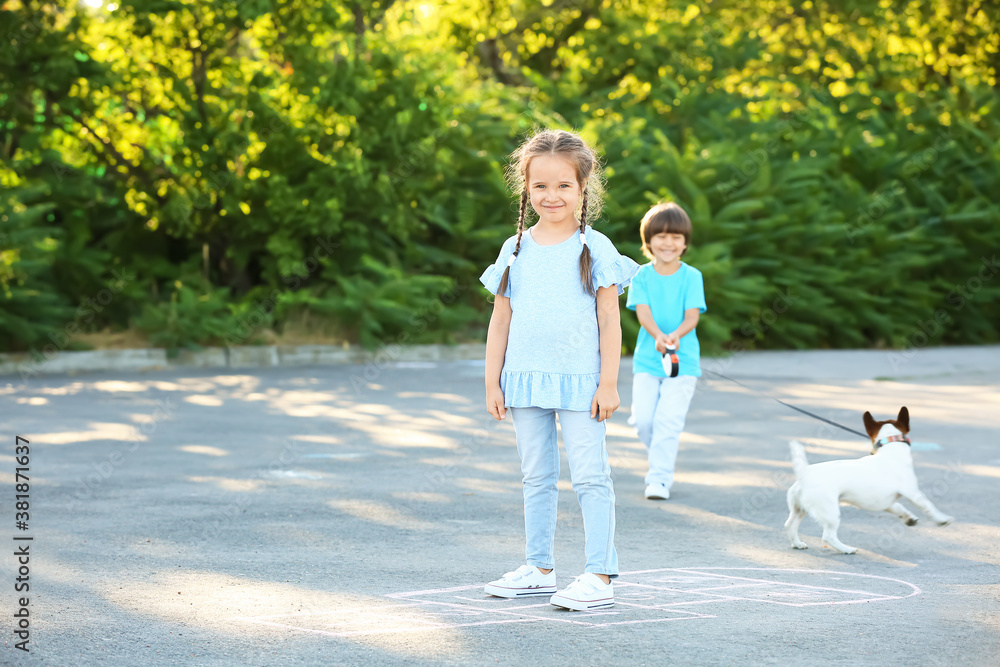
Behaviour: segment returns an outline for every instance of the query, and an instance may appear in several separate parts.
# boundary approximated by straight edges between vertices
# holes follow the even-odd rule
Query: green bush
[[[40,349],[48,345],[55,345],[62,350],[63,327],[72,323],[74,313],[67,300],[56,287],[54,267],[57,261],[59,245],[59,231],[48,223],[53,207],[43,201],[44,185],[33,188],[22,188],[4,193],[0,202],[0,350],[22,350],[31,345]]]
[[[854,347],[993,342],[1000,338],[1000,286],[990,262],[1000,241],[1000,120],[997,115],[1000,30],[997,0],[978,3],[848,2],[758,3],[751,0],[669,3],[606,0],[600,3],[384,3],[366,8],[335,2],[280,5],[212,0],[191,4],[136,2],[97,11],[79,3],[34,13],[31,5],[13,0],[0,9],[10,37],[0,46],[0,184],[5,214],[0,222],[0,349],[38,349],[67,331],[138,326],[166,347],[261,342],[266,331],[316,321],[369,348],[383,343],[482,340],[490,306],[477,278],[515,228],[515,197],[504,188],[505,157],[534,125],[576,128],[593,142],[608,164],[609,200],[599,227],[626,253],[639,260],[638,221],[651,202],[674,198],[690,212],[696,229],[688,260],[705,273],[709,310],[698,329],[707,351],[752,347]],[[121,289],[100,311],[81,306],[112,284]],[[622,312],[626,346],[634,344],[635,316]]]
[[[170,292],[169,301],[146,305],[141,314],[134,322],[134,326],[148,335],[149,340],[155,345],[164,347],[175,353],[179,348],[196,349],[203,345],[219,345],[227,343],[227,337],[232,336],[237,328],[237,323],[229,309],[228,290],[222,289],[212,290],[202,293],[177,281]]]

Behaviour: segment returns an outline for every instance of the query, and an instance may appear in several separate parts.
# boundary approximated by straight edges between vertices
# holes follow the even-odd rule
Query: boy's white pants
[[[687,411],[696,388],[698,378],[694,376],[660,377],[645,373],[636,373],[633,378],[632,413],[638,437],[648,450],[649,471],[645,478],[646,485],[662,483],[669,489],[673,482],[680,435],[684,427]]]

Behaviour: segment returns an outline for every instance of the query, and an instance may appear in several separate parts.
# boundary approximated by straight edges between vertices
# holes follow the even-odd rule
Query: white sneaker
[[[662,500],[670,499],[669,489],[663,483],[654,483],[646,486],[645,493],[645,499]]]
[[[543,595],[553,595],[556,591],[556,576],[554,570],[544,575],[537,567],[525,564],[521,566],[515,571],[506,573],[499,579],[489,583],[483,588],[486,594],[504,598],[516,598]]]
[[[614,605],[613,586],[611,583],[606,584],[594,573],[585,573],[575,579],[568,587],[552,596],[550,603],[553,605],[579,611],[585,611],[610,607]]]

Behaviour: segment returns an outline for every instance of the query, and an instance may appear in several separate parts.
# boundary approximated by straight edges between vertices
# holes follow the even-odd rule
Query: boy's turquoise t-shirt
[[[639,304],[649,305],[655,322],[663,333],[673,332],[683,322],[685,310],[696,307],[703,314],[707,309],[704,293],[703,276],[699,270],[681,262],[681,266],[673,275],[665,276],[657,273],[652,263],[644,264],[633,279],[628,293],[627,308],[634,311]],[[656,350],[654,339],[644,328],[640,328],[633,359],[633,374],[642,372],[666,378],[662,363],[662,354]],[[679,362],[679,375],[701,377],[700,358],[700,346],[695,329],[680,339],[678,352]]]

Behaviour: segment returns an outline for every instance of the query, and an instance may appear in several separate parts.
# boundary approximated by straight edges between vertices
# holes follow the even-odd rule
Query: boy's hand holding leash
[[[608,419],[620,405],[620,398],[616,388],[617,387],[600,384],[595,394],[592,402],[591,415],[592,419],[596,417],[599,422]]]
[[[662,364],[667,377],[677,377],[679,370],[679,359],[677,352],[679,337],[676,331],[668,334],[659,333],[655,339],[655,349],[662,354]]]
[[[679,338],[675,332],[668,334],[661,333],[655,337],[655,349],[662,354],[666,352],[667,348],[677,349],[679,344]]]
[[[488,412],[498,421],[504,420],[506,415],[505,398],[502,390],[499,385],[494,387],[487,389],[486,398]]]

